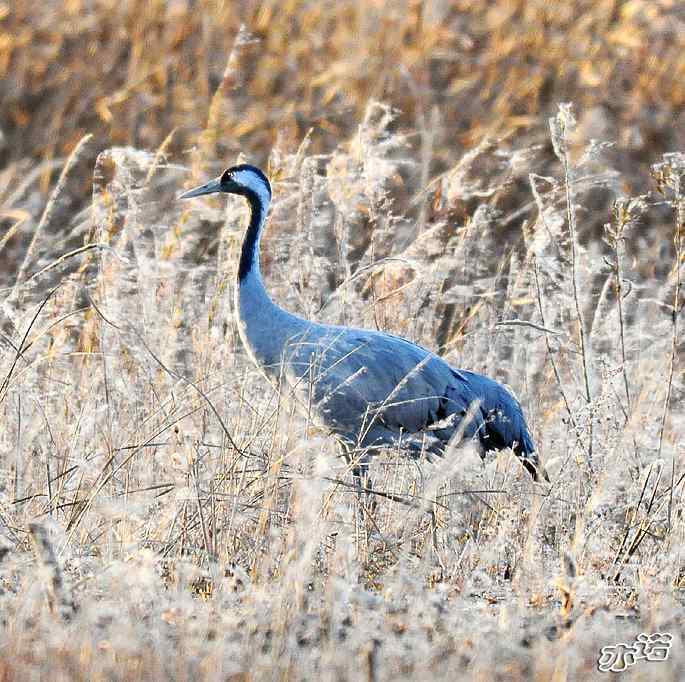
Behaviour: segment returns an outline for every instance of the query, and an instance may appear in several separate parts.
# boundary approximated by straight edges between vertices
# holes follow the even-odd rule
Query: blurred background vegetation
[[[579,114],[583,137],[615,141],[615,163],[629,190],[642,189],[647,166],[664,152],[685,147],[685,8],[675,0],[580,0],[558,3],[536,0],[386,1],[297,1],[71,0],[40,5],[18,0],[0,5],[0,158],[4,186],[18,182],[41,161],[40,188],[46,193],[57,169],[48,162],[68,156],[85,133],[94,134],[90,158],[113,144],[154,150],[162,146],[181,160],[194,145],[202,145],[208,157],[226,164],[241,151],[254,163],[264,163],[275,143],[294,151],[309,133],[313,152],[328,153],[353,137],[371,100],[382,101],[397,110],[396,127],[407,133],[416,154],[428,156],[430,176],[450,168],[468,150],[487,137],[506,137],[510,145],[540,144],[551,159],[547,122],[560,102],[573,101]],[[84,163],[81,178],[87,192],[93,164]]]
[[[428,224],[465,225],[483,203],[502,216],[494,240],[507,245],[533,217],[529,173],[558,177],[561,170],[550,139],[548,121],[561,102],[573,102],[579,125],[569,132],[572,158],[581,156],[590,140],[602,140],[602,172],[613,172],[612,181],[586,183],[578,229],[581,242],[592,241],[606,254],[601,238],[614,195],[643,194],[654,189],[649,169],[664,153],[685,148],[685,8],[672,0],[593,0],[557,3],[542,0],[372,1],[305,2],[105,0],[34,4],[18,0],[0,5],[0,262],[0,283],[13,283],[30,240],[46,259],[51,248],[33,237],[50,191],[70,154],[85,135],[92,135],[73,161],[42,238],[72,246],[84,238],[73,230],[73,217],[91,201],[94,162],[99,152],[115,145],[149,150],[161,160],[191,168],[194,182],[234,162],[239,154],[287,181],[281,161],[301,149],[320,162],[315,172],[328,177],[330,198],[356,213],[349,254],[354,263],[369,245],[375,217],[362,176],[368,175],[369,144],[390,143],[380,156],[397,162],[384,183],[385,208],[407,220],[399,240],[418,222],[418,233]],[[628,253],[644,256],[638,266],[646,277],[666,274],[673,260],[671,211],[654,205],[639,240],[627,244]],[[180,180],[167,174],[169,201]],[[375,127],[375,139],[362,139],[362,131]]]
[[[167,679],[534,679],[591,679],[601,645],[632,641],[638,632],[669,631],[683,640],[683,474],[682,287],[685,258],[685,115],[685,6],[676,0],[234,1],[148,0],[0,1],[0,361],[0,649],[20,652],[13,660],[0,660],[0,679],[36,679],[57,667],[72,679]],[[436,529],[422,515],[381,499],[374,523],[362,525],[334,447],[268,390],[242,350],[231,314],[230,300],[245,206],[224,197],[175,203],[181,189],[208,179],[239,158],[266,168],[274,181],[274,203],[262,258],[270,292],[288,309],[318,320],[387,329],[435,349],[449,361],[509,383],[518,391],[553,484],[543,495],[507,455],[485,463],[463,456],[423,472],[388,455],[378,466],[380,487],[436,500]],[[677,642],[662,679],[680,679],[685,649]],[[59,562],[74,586],[74,604],[63,598]]]

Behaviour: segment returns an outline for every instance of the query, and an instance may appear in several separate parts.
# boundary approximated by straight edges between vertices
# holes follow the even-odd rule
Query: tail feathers
[[[550,482],[548,474],[544,466],[540,461],[536,453],[535,452],[519,456],[523,465],[535,482],[539,481],[541,476],[546,482]]]

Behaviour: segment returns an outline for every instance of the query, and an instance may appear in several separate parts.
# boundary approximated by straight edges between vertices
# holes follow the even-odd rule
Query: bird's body
[[[511,448],[534,478],[541,467],[519,403],[507,388],[483,375],[450,367],[443,359],[424,348],[402,338],[378,331],[320,324],[291,314],[272,301],[263,284],[259,266],[259,243],[271,199],[270,185],[262,172],[252,166],[242,165],[227,170],[221,177],[185,194],[184,198],[220,191],[244,195],[251,208],[250,223],[244,236],[235,295],[235,308],[241,339],[253,361],[278,389],[288,387],[302,406],[320,426],[337,436],[347,449],[357,448],[367,453],[379,448],[398,447],[414,457],[421,454],[441,455],[455,434],[478,440],[484,451]]]

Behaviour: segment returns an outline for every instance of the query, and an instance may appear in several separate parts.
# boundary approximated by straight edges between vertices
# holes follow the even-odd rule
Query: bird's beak
[[[219,192],[221,191],[221,182],[220,178],[215,178],[207,183],[187,191],[178,197],[178,199],[186,199]]]

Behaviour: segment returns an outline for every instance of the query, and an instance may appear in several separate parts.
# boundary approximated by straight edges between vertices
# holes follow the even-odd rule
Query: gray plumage
[[[219,178],[185,193],[181,199],[217,192],[238,194],[246,197],[251,209],[250,221],[243,240],[236,290],[235,306],[240,336],[251,358],[277,388],[283,388],[283,381],[320,426],[337,436],[347,448],[364,448],[368,453],[382,447],[400,447],[410,455],[442,455],[448,443],[456,434],[478,441],[484,450],[512,449],[535,480],[540,472],[547,478],[538,458],[519,403],[508,389],[489,378],[469,371],[453,368],[435,354],[402,338],[377,331],[321,324],[291,314],[272,301],[263,285],[259,265],[259,243],[271,199],[270,185],[263,173],[253,166],[242,165],[227,169]]]

